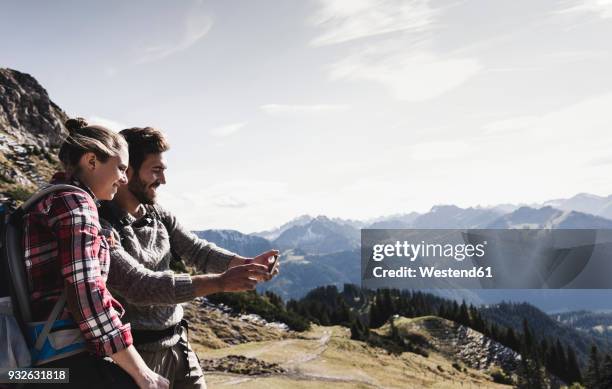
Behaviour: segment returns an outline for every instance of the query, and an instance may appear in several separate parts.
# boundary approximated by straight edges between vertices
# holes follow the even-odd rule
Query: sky
[[[138,125],[161,128],[169,138],[167,185],[160,190],[160,202],[191,229],[227,228],[248,232],[270,229],[302,214],[359,219],[412,211],[425,212],[434,205],[485,206],[503,203],[534,203],[584,192],[607,196],[612,193],[612,54],[612,0],[382,1],[367,0],[147,1],[4,1],[0,13],[0,66],[32,74],[65,112],[118,130]]]

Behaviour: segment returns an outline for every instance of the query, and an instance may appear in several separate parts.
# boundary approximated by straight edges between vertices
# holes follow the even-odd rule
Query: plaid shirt
[[[47,196],[34,205],[24,217],[24,252],[31,297],[32,310],[36,321],[46,321],[54,305],[65,286],[67,293],[67,306],[62,315],[62,319],[71,317],[78,325],[91,351],[99,356],[111,355],[133,344],[129,324],[122,324],[120,317],[124,314],[123,307],[112,296],[105,286],[110,262],[109,245],[99,222],[97,208],[90,190],[75,180],[67,182],[65,175],[59,173],[54,176],[52,183],[67,183],[81,187],[90,195],[75,191],[58,191]]]

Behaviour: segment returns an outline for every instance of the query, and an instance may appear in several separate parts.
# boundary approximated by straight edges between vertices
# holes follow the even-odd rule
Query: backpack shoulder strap
[[[16,304],[14,308],[19,321],[28,322],[32,321],[32,312],[31,312],[24,255],[22,243],[22,231],[23,217],[30,208],[44,197],[54,192],[65,190],[75,190],[81,192],[86,193],[83,189],[70,185],[61,184],[59,185],[51,185],[42,189],[34,194],[11,215],[6,226],[5,236],[6,240],[5,249],[9,279]]]
[[[57,301],[53,307],[51,312],[41,332],[38,336],[34,345],[37,350],[41,350],[43,347],[52,327],[54,323],[60,315],[66,303],[67,298],[67,294],[65,288]]]
[[[52,193],[61,191],[66,190],[72,190],[80,192],[87,194],[85,190],[76,186],[67,184],[55,184],[44,187],[35,193],[24,203],[18,208],[21,209],[25,212],[33,205],[37,203],[41,199],[46,196]]]

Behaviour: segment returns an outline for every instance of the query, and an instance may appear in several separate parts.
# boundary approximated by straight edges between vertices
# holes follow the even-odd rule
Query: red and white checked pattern
[[[123,324],[120,319],[123,314],[123,307],[112,297],[105,284],[108,274],[110,261],[109,246],[106,239],[102,234],[96,206],[92,197],[78,191],[58,191],[47,196],[32,207],[24,217],[24,238],[25,260],[31,295],[32,310],[36,321],[46,320],[54,304],[60,296],[63,288],[67,287],[67,307],[61,318],[70,316],[75,320],[83,334],[91,351],[100,356],[108,356],[127,347],[133,343],[129,323]]]

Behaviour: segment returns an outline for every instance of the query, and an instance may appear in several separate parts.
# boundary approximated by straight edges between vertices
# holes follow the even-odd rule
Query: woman
[[[62,367],[70,369],[70,386],[91,388],[112,387],[168,388],[168,381],[148,368],[133,346],[129,324],[123,324],[120,319],[124,310],[105,287],[109,266],[109,240],[104,236],[98,218],[96,200],[112,200],[119,186],[128,182],[125,173],[128,163],[128,148],[123,137],[103,127],[89,125],[81,118],[68,120],[66,126],[70,133],[59,150],[59,158],[66,172],[53,176],[52,184],[71,184],[83,190],[62,190],[51,193],[32,206],[24,218],[24,253],[31,294],[31,304],[36,320],[46,320],[55,304],[65,290],[66,296],[66,307],[59,319],[72,319],[78,326],[85,340],[89,353],[85,352],[38,366],[47,368]],[[103,358],[110,357],[115,364]]]

